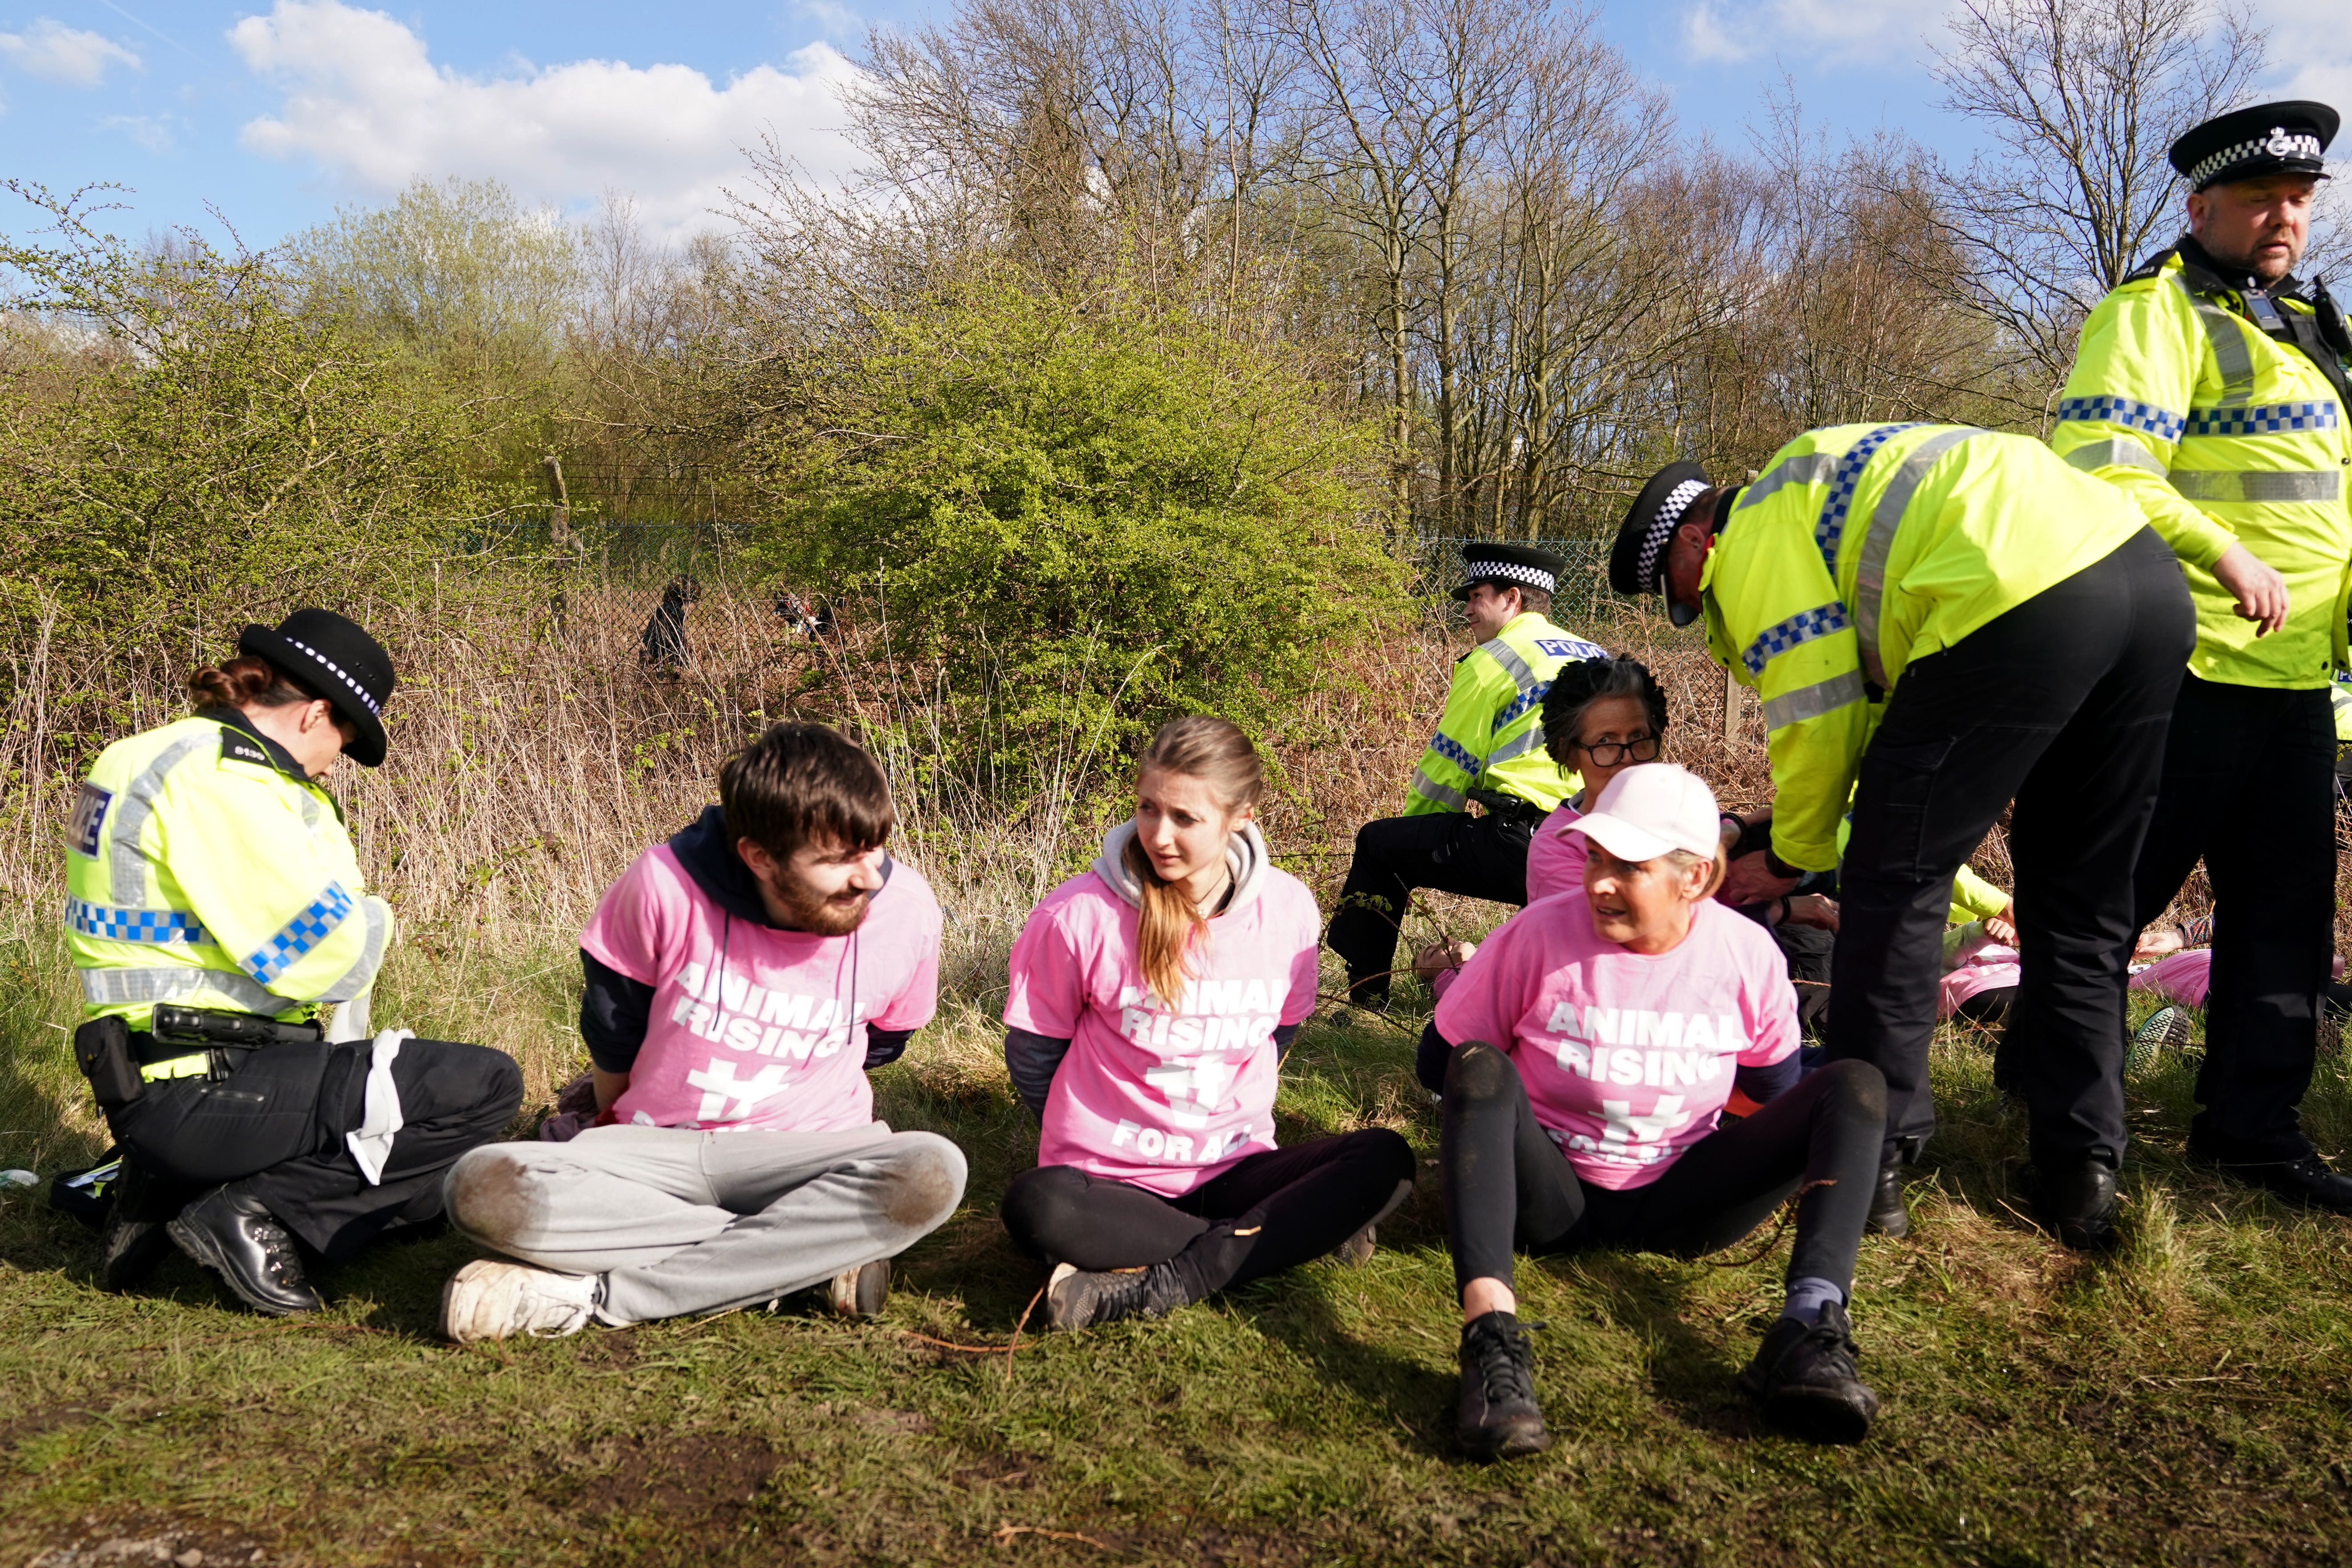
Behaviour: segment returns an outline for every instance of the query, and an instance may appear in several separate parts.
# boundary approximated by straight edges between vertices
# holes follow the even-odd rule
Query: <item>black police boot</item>
[[[2267,1190],[2293,1206],[2352,1215],[2352,1177],[2334,1171],[2317,1152],[2307,1152],[2296,1158],[2265,1162],[2221,1159],[2204,1153],[2192,1142],[2189,1152],[2212,1163],[2232,1180]]]
[[[191,1201],[167,1226],[170,1237],[194,1261],[218,1273],[236,1296],[256,1310],[270,1315],[287,1315],[322,1309],[324,1303],[308,1283],[293,1237],[257,1200],[224,1184]]]
[[[1475,1319],[1463,1328],[1460,1345],[1460,1383],[1457,1410],[1457,1438],[1465,1452],[1479,1459],[1508,1458],[1542,1451],[1550,1442],[1532,1388],[1532,1349],[1527,1333],[1511,1312],[1493,1310]]]
[[[1865,1221],[1865,1232],[1900,1238],[1907,1235],[1909,1223],[1903,1190],[1904,1160],[1899,1155],[1887,1159],[1879,1169],[1871,1206]]]
[[[1811,1325],[1784,1315],[1771,1326],[1751,1363],[1739,1376],[1739,1387],[1760,1403],[1768,1418],[1807,1440],[1824,1443],[1854,1443],[1864,1437],[1880,1405],[1875,1394],[1859,1379],[1850,1321],[1842,1304],[1830,1303]]]
[[[2030,1184],[2036,1215],[2064,1246],[2079,1251],[2104,1251],[2117,1243],[2118,1188],[2116,1172],[2096,1156],[2077,1156],[2034,1163]]]
[[[148,1175],[136,1162],[126,1156],[111,1190],[100,1269],[104,1289],[118,1293],[132,1289],[147,1277],[171,1247],[171,1239],[164,1226],[175,1211],[176,1194]]]

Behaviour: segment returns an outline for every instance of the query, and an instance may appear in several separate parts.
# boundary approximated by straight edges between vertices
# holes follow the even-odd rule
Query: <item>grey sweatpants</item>
[[[942,1136],[922,1131],[896,1132],[880,1122],[835,1132],[717,1131],[634,1126],[593,1127],[563,1143],[512,1142],[478,1146],[451,1166],[445,1185],[446,1211],[459,1231],[488,1247],[549,1269],[605,1278],[598,1321],[613,1326],[760,1304],[902,1250],[951,1216],[961,1199],[968,1170],[961,1149]]]

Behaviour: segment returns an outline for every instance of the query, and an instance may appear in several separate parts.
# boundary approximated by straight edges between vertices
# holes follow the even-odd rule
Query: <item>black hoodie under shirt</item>
[[[618,973],[583,949],[581,955],[585,982],[578,1025],[595,1067],[610,1074],[631,1071],[647,1032],[656,987]],[[668,838],[668,846],[701,891],[730,916],[762,929],[783,929],[766,913],[756,880],[734,847],[734,838],[727,832],[721,806],[712,805],[692,824]],[[862,1067],[868,1071],[899,1058],[916,1030],[881,1030],[866,1025],[866,1051]],[[886,887],[894,864],[886,855],[881,870]]]

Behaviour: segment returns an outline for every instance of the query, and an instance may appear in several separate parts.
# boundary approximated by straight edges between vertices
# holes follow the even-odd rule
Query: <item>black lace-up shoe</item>
[[[2221,1160],[2200,1154],[2234,1180],[2267,1190],[2294,1206],[2352,1215],[2352,1178],[2332,1169],[2317,1152],[2307,1152],[2294,1159],[2268,1162]],[[2192,1144],[2191,1154],[2200,1153]]]
[[[1760,1403],[1769,1420],[1808,1440],[1823,1443],[1855,1443],[1865,1436],[1880,1405],[1875,1394],[1859,1379],[1850,1321],[1842,1304],[1826,1305],[1814,1324],[1782,1316],[1769,1331],[1753,1361],[1738,1378],[1741,1388]]]
[[[166,1226],[171,1239],[195,1262],[218,1273],[236,1295],[255,1310],[268,1315],[286,1315],[320,1310],[324,1304],[307,1280],[294,1239],[257,1200],[225,1186],[213,1189],[188,1204]]]
[[[2118,1239],[2116,1226],[2119,1205],[2116,1173],[2101,1159],[2084,1157],[2050,1162],[2036,1161],[2029,1183],[2036,1215],[2066,1247],[2080,1251],[2104,1251],[2113,1247]]]
[[[1474,1458],[1489,1460],[1514,1458],[1547,1449],[1550,1440],[1532,1390],[1532,1343],[1513,1313],[1493,1310],[1464,1326],[1460,1347],[1460,1388],[1457,1409],[1457,1437],[1464,1450]]]
[[[110,1220],[105,1235],[100,1274],[105,1289],[119,1293],[135,1289],[152,1270],[173,1244],[163,1222],[128,1217],[119,1208]]]
[[[1865,1223],[1865,1232],[1900,1238],[1907,1235],[1909,1221],[1904,1196],[1903,1162],[1899,1158],[1884,1163],[1879,1171],[1871,1205]]]
[[[1045,1297],[1051,1326],[1057,1330],[1076,1330],[1129,1318],[1160,1316],[1193,1300],[1171,1264],[1162,1262],[1144,1268],[1085,1272],[1066,1262],[1056,1267],[1050,1278]]]

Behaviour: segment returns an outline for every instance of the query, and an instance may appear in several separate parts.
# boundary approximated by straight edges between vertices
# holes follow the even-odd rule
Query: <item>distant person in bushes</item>
[[[967,1165],[955,1144],[929,1131],[897,1131],[875,1119],[866,1071],[897,1058],[935,1011],[941,912],[925,879],[885,851],[896,816],[882,771],[861,747],[823,725],[778,724],[722,768],[719,805],[638,858],[604,896],[580,942],[585,980],[580,1026],[594,1065],[595,1123],[564,1142],[505,1143],[478,1150],[448,1173],[448,1213],[468,1237],[520,1260],[469,1263],[444,1291],[444,1331],[458,1342],[576,1331],[761,1304],[820,1285],[838,1313],[869,1319],[884,1310],[893,1257],[950,1217],[962,1198]]]
[[[1878,1402],[1859,1378],[1846,1303],[1878,1163],[1885,1104],[1881,1074],[1864,1061],[1833,1062],[1800,1079],[1796,1003],[1780,953],[1764,930],[1711,898],[1721,873],[1720,814],[1705,781],[1673,764],[1646,763],[1622,771],[1569,829],[1589,841],[1581,891],[1534,902],[1488,938],[1438,1006],[1433,1026],[1446,1047],[1440,1163],[1463,1321],[1456,1434],[1473,1456],[1501,1458],[1547,1447],[1528,1336],[1515,1317],[1514,1256],[1615,1247],[1694,1258],[1731,1246],[1799,1195],[1784,1307],[1739,1382],[1772,1418],[1817,1441],[1855,1441],[1866,1433]],[[1735,1084],[1760,1107],[1743,1121],[1718,1126],[1718,1117]]]
[[[1564,559],[1528,546],[1475,542],[1463,545],[1466,580],[1453,592],[1480,645],[1459,658],[1436,732],[1407,791],[1402,816],[1367,823],[1356,835],[1354,854],[1327,940],[1346,966],[1350,1003],[1375,1010],[1386,1007],[1400,929],[1412,889],[1426,888],[1517,906],[1526,904],[1528,842],[1537,825],[1575,787],[1574,778],[1544,752],[1539,709],[1554,674],[1569,660],[1606,658],[1605,650],[1562,630],[1549,619]],[[1475,801],[1484,815],[1468,815]]]
[[[382,712],[395,686],[391,658],[360,626],[329,610],[306,607],[275,627],[246,626],[235,658],[196,669],[187,681],[194,715],[106,747],[81,786],[68,840],[67,942],[83,988],[85,1020],[75,1046],[124,1159],[102,1273],[111,1289],[133,1286],[163,1254],[167,1237],[256,1310],[279,1316],[320,1308],[298,1241],[328,1260],[344,1259],[383,1233],[438,1220],[443,1173],[462,1152],[499,1134],[520,1103],[520,1071],[502,1052],[387,1030],[369,1040],[368,999],[395,931],[389,906],[367,893],[341,807],[323,783],[343,755],[373,769],[388,751]]]
[[[688,608],[701,596],[699,584],[690,576],[678,576],[666,585],[661,601],[649,618],[640,637],[640,664],[661,678],[675,679],[686,668],[691,658],[684,630]]]
[[[1377,1222],[1411,1193],[1414,1157],[1400,1134],[1376,1127],[1277,1149],[1273,1117],[1281,1059],[1316,1001],[1318,911],[1309,890],[1273,864],[1254,815],[1264,784],[1261,761],[1241,730],[1222,719],[1192,716],[1163,725],[1139,763],[1134,817],[1109,832],[1093,868],[1056,887],[1030,916],[1011,956],[1005,1049],[1012,1083],[1042,1123],[1038,1167],[1014,1179],[1003,1200],[1003,1224],[1020,1248],[1054,1264],[1046,1295],[1050,1321],[1062,1330],[1160,1313],[1328,1253],[1356,1262],[1371,1255]]]

